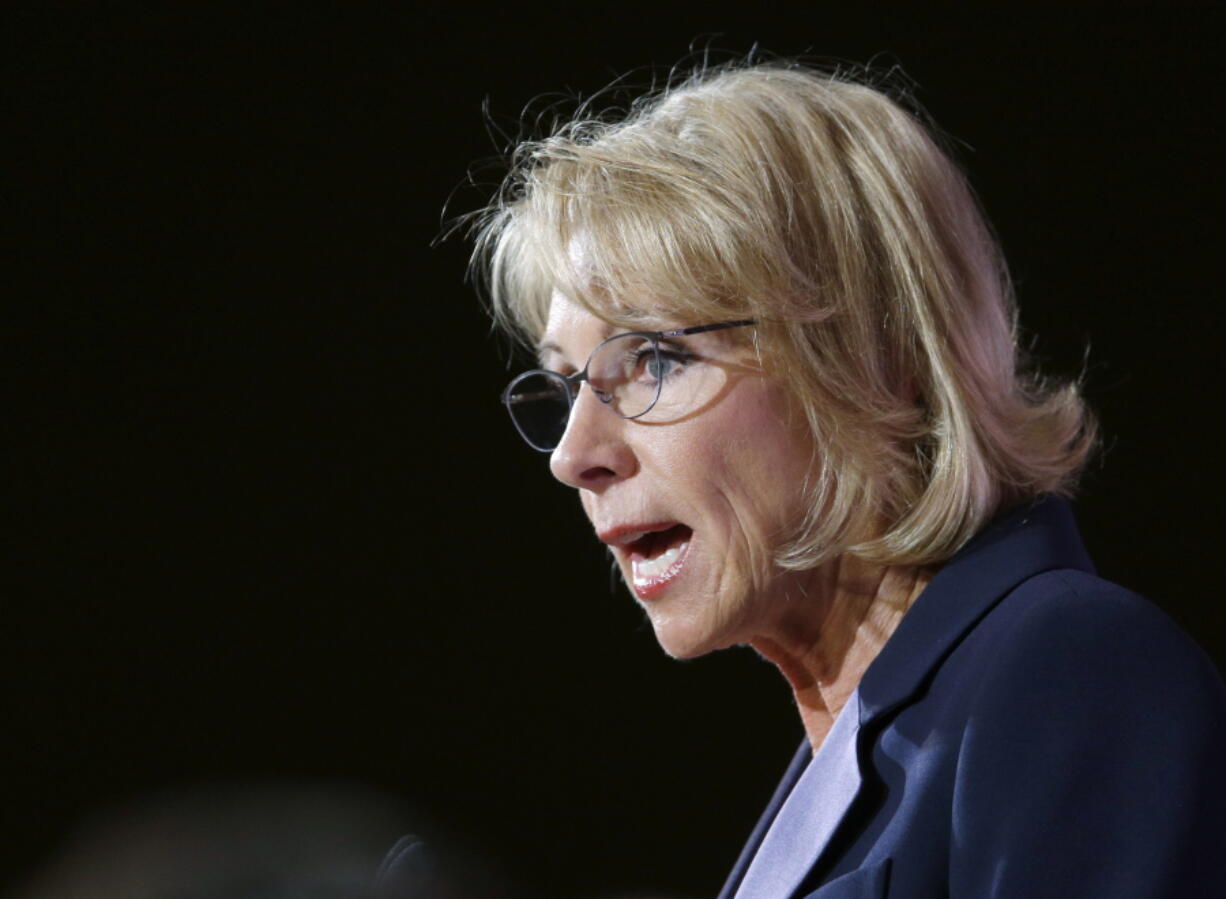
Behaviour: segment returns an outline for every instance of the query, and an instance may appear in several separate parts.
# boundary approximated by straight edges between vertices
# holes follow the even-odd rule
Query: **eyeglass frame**
[[[615,340],[631,337],[641,337],[650,340],[658,361],[660,353],[660,340],[748,326],[757,324],[757,319],[745,319],[660,331],[634,331],[615,334],[601,341],[591,352],[582,370],[569,376],[545,369],[534,369],[525,371],[514,377],[501,394],[501,399],[518,433],[531,448],[539,452],[551,453],[557,448],[568,427],[575,400],[584,381],[591,384],[588,372],[593,359],[603,346]],[[567,401],[565,424],[558,443],[548,448],[540,447],[528,437],[512,409],[511,393],[515,385],[528,378],[536,376],[543,376],[563,383],[565,387],[563,393]],[[624,420],[638,419],[650,412],[658,402],[662,393],[663,383],[662,378],[657,384],[655,396],[646,408],[632,416],[624,416],[615,410],[611,410]],[[607,397],[593,386],[593,392],[603,405],[609,406],[612,401],[612,395]]]

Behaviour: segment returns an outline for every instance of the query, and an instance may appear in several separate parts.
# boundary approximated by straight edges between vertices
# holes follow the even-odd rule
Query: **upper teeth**
[[[634,559],[632,563],[634,584],[641,584],[658,577],[667,571],[688,545],[688,541],[682,541],[681,543],[671,546],[659,555],[653,558]]]

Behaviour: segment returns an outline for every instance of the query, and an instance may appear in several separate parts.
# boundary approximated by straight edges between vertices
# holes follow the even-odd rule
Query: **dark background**
[[[1055,17],[812,4],[793,12],[595,5],[416,8],[405,4],[319,6],[46,4],[9,12],[1,64],[6,101],[5,240],[6,446],[11,456],[3,606],[4,870],[14,876],[39,863],[83,813],[156,789],[204,780],[301,777],[348,780],[408,799],[436,830],[490,858],[534,896],[597,896],[602,890],[655,888],[697,897],[714,893],[801,732],[782,680],[747,651],[679,665],[664,658],[629,596],[611,580],[575,499],[515,436],[496,400],[507,375],[507,357],[462,278],[467,249],[458,239],[431,249],[449,195],[458,213],[482,203],[486,191],[460,188],[469,165],[496,155],[481,104],[511,131],[522,107],[538,94],[591,92],[626,70],[669,66],[696,45],[903,65],[933,117],[950,133],[999,230],[1019,283],[1024,327],[1053,373],[1076,374],[1089,347],[1088,390],[1108,437],[1077,508],[1101,571],[1153,597],[1223,664],[1226,634],[1220,610],[1221,418],[1220,39],[1208,20],[1161,4],[1067,9]]]

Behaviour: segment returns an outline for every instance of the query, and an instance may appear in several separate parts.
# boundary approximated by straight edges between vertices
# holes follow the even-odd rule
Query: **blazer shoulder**
[[[1226,717],[1226,691],[1217,668],[1196,642],[1151,601],[1125,588],[1084,571],[1060,569],[1043,572],[1018,585],[985,619],[970,640],[976,667],[982,675],[977,689],[982,703],[1026,703],[1042,696],[1047,714],[1080,713],[1091,707],[1128,705],[1154,713],[1151,720],[1188,724]]]
[[[1062,650],[1079,650],[1090,656],[1108,656],[1143,648],[1146,659],[1158,658],[1199,669],[1217,679],[1215,667],[1198,644],[1152,601],[1130,590],[1087,572],[1070,569],[1055,569],[1038,574],[1017,586],[1004,598],[986,622],[988,632],[1007,637],[1007,641],[1025,652],[1038,651],[1043,655]]]

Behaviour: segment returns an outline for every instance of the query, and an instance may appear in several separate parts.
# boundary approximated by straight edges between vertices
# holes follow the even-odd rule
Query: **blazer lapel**
[[[1045,497],[1005,514],[974,538],[939,570],[864,674],[858,689],[862,705],[862,725],[867,729],[870,723],[911,699],[954,647],[1000,600],[1022,582],[1049,569],[1072,568],[1093,572],[1093,566],[1081,541],[1068,502],[1056,497]]]

